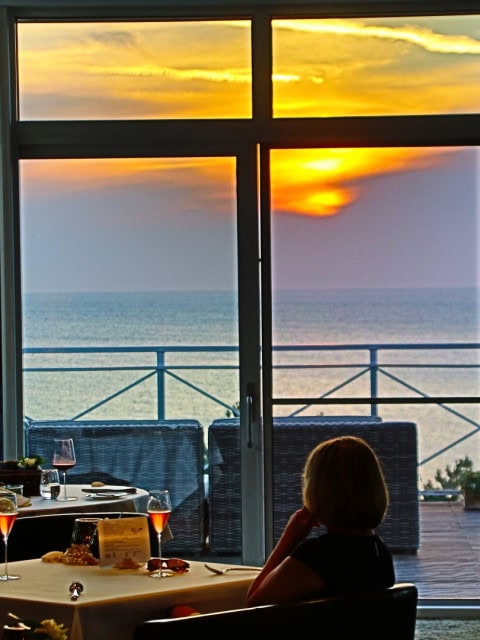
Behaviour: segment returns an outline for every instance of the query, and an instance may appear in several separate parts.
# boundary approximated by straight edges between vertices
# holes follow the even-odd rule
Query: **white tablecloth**
[[[189,604],[203,613],[246,606],[246,592],[257,571],[233,572],[220,576],[210,573],[201,562],[190,562],[191,567],[189,572],[161,579],[150,578],[145,567],[135,570],[118,570],[111,567],[82,567],[46,563],[37,559],[25,561],[9,563],[9,572],[21,575],[21,580],[0,582],[0,625],[6,624],[8,612],[33,620],[52,618],[70,629],[69,640],[131,640],[136,625],[147,619],[162,617],[168,608],[177,604]],[[84,591],[75,603],[70,598],[69,585],[74,581],[83,583]]]
[[[128,494],[120,498],[110,499],[90,499],[81,489],[91,488],[90,485],[82,484],[83,485],[67,484],[67,495],[78,498],[77,500],[65,502],[57,500],[47,500],[40,496],[34,496],[30,498],[31,506],[23,507],[19,508],[18,517],[34,515],[61,513],[109,511],[132,511],[146,512],[146,507],[148,499],[148,492],[142,489],[137,488],[136,493]],[[62,484],[61,496],[64,490]]]

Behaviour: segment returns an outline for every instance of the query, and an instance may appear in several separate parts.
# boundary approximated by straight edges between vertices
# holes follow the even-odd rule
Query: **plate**
[[[82,488],[82,492],[90,494],[113,494],[121,492],[122,493],[136,493],[136,488],[127,486],[105,485],[100,487],[86,487]]]
[[[123,497],[128,496],[129,494],[125,492],[120,492],[118,493],[90,493],[86,494],[86,498],[94,500],[104,500],[115,499]]]

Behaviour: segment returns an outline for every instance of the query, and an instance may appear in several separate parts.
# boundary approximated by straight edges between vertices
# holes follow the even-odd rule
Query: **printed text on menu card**
[[[107,517],[99,522],[97,527],[98,535],[100,562],[101,565],[114,565],[126,560],[130,560],[136,563],[144,563],[148,561],[151,555],[150,548],[150,539],[148,521],[144,515],[137,517],[116,518],[110,519]]]

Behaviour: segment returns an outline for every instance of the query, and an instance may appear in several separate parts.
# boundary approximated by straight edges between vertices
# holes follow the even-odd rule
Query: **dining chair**
[[[307,628],[315,630],[315,634],[325,640],[352,640],[363,637],[373,640],[414,640],[415,633],[418,592],[416,586],[411,583],[398,583],[387,589],[376,592],[346,594],[294,603],[264,605],[185,617],[148,620],[138,625],[134,631],[133,640],[170,640],[187,637],[187,633],[199,633],[210,634],[209,637],[218,637],[223,633],[227,634],[263,631],[278,632],[280,638],[288,634],[297,635]]]
[[[17,517],[8,540],[8,561],[15,561],[39,558],[46,553],[53,550],[64,551],[70,546],[74,522],[76,518],[82,517],[95,518],[112,518],[146,516],[149,523],[151,549],[152,555],[156,555],[157,543],[156,533],[153,528],[146,513],[132,512],[84,512],[49,514]]]

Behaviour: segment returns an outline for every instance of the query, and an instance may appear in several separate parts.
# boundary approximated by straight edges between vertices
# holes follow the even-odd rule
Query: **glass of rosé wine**
[[[17,496],[14,492],[4,491],[0,491],[0,529],[3,537],[5,550],[4,555],[4,573],[0,575],[0,580],[3,581],[19,579],[21,576],[9,574],[8,569],[8,538],[16,519],[18,513]]]
[[[54,439],[54,447],[52,463],[52,467],[63,473],[63,478],[64,492],[63,496],[58,495],[57,500],[62,501],[73,501],[77,499],[76,497],[71,497],[67,495],[67,491],[66,472],[76,465],[76,458],[73,439],[69,438],[64,439]]]
[[[161,567],[162,549],[162,534],[166,527],[172,511],[172,505],[169,491],[165,489],[163,490],[151,490],[148,501],[147,510],[150,519],[157,534],[158,544],[158,555],[160,559],[160,571],[148,574],[153,577],[164,577],[171,574],[163,572]]]

